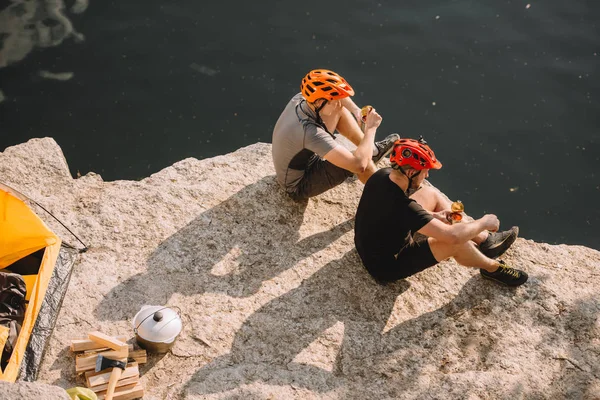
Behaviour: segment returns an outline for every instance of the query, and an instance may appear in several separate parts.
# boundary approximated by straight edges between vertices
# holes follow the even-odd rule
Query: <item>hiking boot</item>
[[[389,135],[384,139],[380,141],[374,143],[378,150],[378,153],[372,157],[372,161],[376,164],[384,157],[390,154],[393,148],[395,141],[400,139],[399,135],[394,133]]]
[[[519,233],[519,229],[517,226],[513,226],[510,230],[499,232],[490,232],[486,240],[479,245],[479,251],[489,258],[496,258],[504,254],[517,238]]]
[[[511,267],[507,265],[502,261],[499,261],[500,265],[498,269],[493,272],[489,272],[483,269],[480,269],[480,273],[483,278],[493,280],[508,286],[514,287],[519,286],[523,284],[528,280],[528,276],[525,272]]]

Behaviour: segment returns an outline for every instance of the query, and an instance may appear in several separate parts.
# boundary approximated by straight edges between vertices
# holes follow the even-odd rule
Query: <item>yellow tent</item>
[[[0,380],[15,382],[19,374],[20,368],[41,307],[45,297],[47,288],[56,264],[61,247],[61,241],[28,206],[18,192],[13,191],[5,185],[0,184],[0,270],[5,269],[10,270],[18,262],[34,255],[42,256],[35,259],[37,273],[28,275],[25,279],[27,286],[27,295],[29,302],[26,309],[22,326],[12,354],[6,367],[0,374]],[[0,353],[4,346],[4,342],[0,333]]]

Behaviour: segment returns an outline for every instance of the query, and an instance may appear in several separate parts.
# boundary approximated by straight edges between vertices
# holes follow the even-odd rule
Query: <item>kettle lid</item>
[[[182,329],[182,322],[179,314],[172,309],[164,306],[154,306],[144,305],[134,318],[132,324],[135,333],[145,340],[157,343],[170,343],[179,335]]]

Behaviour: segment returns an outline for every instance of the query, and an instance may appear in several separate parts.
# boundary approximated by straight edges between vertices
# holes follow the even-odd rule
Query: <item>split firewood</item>
[[[100,344],[88,338],[84,338],[80,339],[72,339],[70,347],[71,351],[76,352],[90,350],[101,350],[108,347]],[[123,335],[111,337],[122,342],[126,342],[128,340],[128,336]]]
[[[96,386],[103,384],[108,384],[111,374],[111,370],[107,371],[99,371],[101,372],[90,371],[85,373],[86,383],[87,387],[91,387]],[[126,368],[121,375],[121,379],[124,379],[134,377],[134,376],[139,378],[139,368],[136,362],[128,364]]]
[[[85,351],[77,354],[76,357],[86,356],[90,356],[96,354],[98,354],[109,351],[115,352],[115,354],[123,354],[120,352],[118,352],[107,347],[103,347],[105,348],[90,350]],[[133,351],[134,347],[133,344],[128,344],[128,348],[129,352]]]
[[[113,400],[131,400],[140,398],[144,396],[144,390],[142,385],[138,384],[132,388],[127,389],[121,388],[122,390],[115,391],[113,398]],[[104,394],[97,394],[98,400],[104,400],[105,398]]]
[[[117,381],[117,390],[123,390],[118,388],[123,388],[136,386],[139,382],[139,377],[137,376],[133,376],[133,377],[121,379]],[[106,391],[108,387],[108,383],[104,384],[90,387],[90,389],[96,393],[102,392]]]
[[[89,339],[105,347],[108,347],[114,350],[119,351],[128,349],[128,345],[123,341],[114,338],[98,331],[94,331],[89,333],[88,334]]]
[[[111,350],[92,354],[82,354],[77,356],[75,360],[75,372],[78,374],[88,371],[94,370],[95,368],[98,355],[109,358],[117,359],[124,358],[118,354],[122,352],[120,352]],[[132,344],[130,350],[128,353],[127,357],[130,362],[136,362],[139,364],[143,364],[147,362],[147,357],[146,350],[142,349],[138,350],[133,350]]]

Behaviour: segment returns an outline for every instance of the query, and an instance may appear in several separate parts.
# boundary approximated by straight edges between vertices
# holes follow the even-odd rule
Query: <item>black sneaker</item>
[[[493,272],[489,272],[483,269],[480,269],[480,273],[483,278],[493,280],[508,286],[514,287],[519,286],[523,284],[528,280],[528,276],[525,272],[511,267],[507,265],[502,261],[499,261],[500,265],[498,269]]]
[[[378,150],[378,153],[372,157],[372,161],[376,164],[384,157],[390,154],[393,148],[395,141],[399,140],[400,136],[395,133],[389,135],[384,139],[380,141],[374,143]]]
[[[519,233],[519,229],[517,226],[513,226],[510,230],[499,232],[490,232],[487,239],[479,245],[479,251],[489,258],[496,258],[504,254],[515,241]]]

